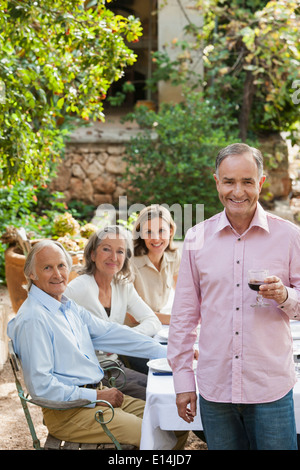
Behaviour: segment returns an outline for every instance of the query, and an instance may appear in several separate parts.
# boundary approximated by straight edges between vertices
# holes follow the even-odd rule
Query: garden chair
[[[109,449],[128,450],[135,449],[135,446],[121,445],[109,430],[106,425],[114,418],[114,408],[110,403],[103,400],[98,400],[92,403],[97,403],[101,402],[106,404],[111,410],[111,418],[104,422],[103,413],[100,409],[95,412],[95,419],[102,427],[105,433],[108,435],[112,442],[111,444],[91,444],[62,441],[48,434],[44,446],[42,447],[36,433],[34,425],[29,410],[28,403],[42,407],[61,410],[72,409],[70,408],[81,407],[91,404],[91,402],[83,399],[69,402],[52,401],[38,398],[31,398],[29,394],[26,394],[24,390],[21,364],[17,355],[14,350],[12,341],[9,341],[8,347],[9,351],[9,359],[14,376],[17,390],[32,438],[33,442],[33,447],[38,450],[94,450]],[[113,369],[117,369],[117,374],[124,374],[124,383],[126,379],[124,372],[119,368],[114,365],[110,362],[109,367],[105,367],[105,371],[108,375],[110,386],[114,386],[114,382],[116,377],[112,375]]]

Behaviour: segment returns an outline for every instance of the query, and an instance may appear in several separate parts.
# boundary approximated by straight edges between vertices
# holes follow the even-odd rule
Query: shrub
[[[136,60],[136,56],[128,46],[130,42],[138,40],[142,33],[140,21],[131,15],[126,18],[119,14],[115,15],[106,6],[106,0],[91,1],[75,0],[52,0],[34,1],[0,0],[0,168],[1,180],[7,183],[15,183],[20,177],[30,182],[44,179],[49,176],[49,167],[61,158],[64,147],[64,139],[69,133],[72,127],[89,120],[104,120],[103,109],[103,101],[112,83],[121,78],[126,67],[132,65]]]

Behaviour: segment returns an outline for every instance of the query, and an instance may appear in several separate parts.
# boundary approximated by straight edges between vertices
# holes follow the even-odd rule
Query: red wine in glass
[[[265,283],[265,279],[267,278],[269,274],[268,270],[260,269],[256,269],[258,270],[253,269],[248,271],[248,286],[253,290],[259,293],[259,289],[261,285]],[[265,307],[270,305],[269,303],[265,302],[261,294],[258,293],[256,298],[256,302],[255,304],[251,304],[251,307]]]
[[[260,285],[262,285],[262,282],[258,282],[252,281],[254,282],[249,282],[248,285],[250,288],[251,289],[255,291],[259,291]]]

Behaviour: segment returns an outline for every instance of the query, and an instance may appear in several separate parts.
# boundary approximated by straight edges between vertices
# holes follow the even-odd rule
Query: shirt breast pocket
[[[264,269],[268,269],[269,276],[276,276],[281,279],[281,280],[285,285],[289,285],[289,265],[288,261],[280,260],[276,261],[274,261],[266,263],[265,262]]]

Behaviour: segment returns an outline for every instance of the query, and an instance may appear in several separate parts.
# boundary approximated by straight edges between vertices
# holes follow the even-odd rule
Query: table
[[[176,404],[176,397],[173,384],[173,379],[172,375],[162,376],[153,375],[153,370],[149,369],[148,378],[146,403],[143,422],[140,449],[143,450],[171,450],[176,443],[176,441],[173,430],[185,430],[189,431],[202,430],[202,426],[199,409],[199,400],[197,404],[197,415],[192,423],[188,424],[178,416]],[[300,376],[294,388],[294,403],[297,433],[300,434]],[[291,327],[295,343],[300,340],[300,322],[291,322]],[[295,333],[298,329],[299,334]]]

